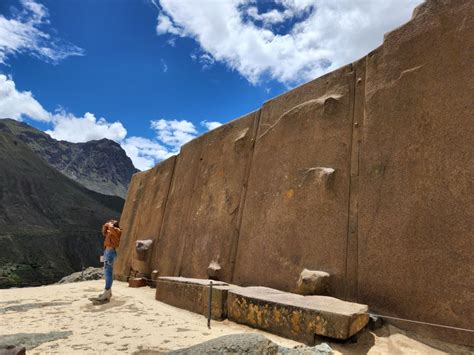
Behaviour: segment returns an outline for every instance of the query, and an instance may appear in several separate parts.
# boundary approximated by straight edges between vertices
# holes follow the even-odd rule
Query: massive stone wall
[[[474,262],[473,258],[474,202],[473,106],[474,90],[474,1],[433,1],[421,5],[409,23],[386,35],[383,45],[358,61],[288,92],[264,104],[261,109],[206,134],[183,146],[179,155],[159,164],[152,170],[134,175],[121,221],[124,231],[115,276],[128,275],[134,264],[133,244],[136,239],[154,239],[154,246],[148,261],[148,267],[163,276],[211,277],[241,285],[259,285],[295,292],[298,276],[304,268],[325,271],[331,274],[330,294],[337,297],[367,303],[373,311],[387,315],[471,329],[474,322]],[[471,333],[419,325],[418,330],[453,341],[472,345]],[[415,327],[410,323],[402,322],[401,327]]]
[[[214,130],[190,142],[183,147],[178,158],[161,235],[155,248],[154,259],[160,276],[178,276],[207,278],[210,264],[215,270],[216,277],[223,281],[231,282],[235,253],[237,248],[241,201],[245,192],[245,183],[247,178],[249,161],[252,151],[259,112],[257,111]]]
[[[242,285],[264,285],[291,292],[296,286],[299,275],[303,268],[328,271],[332,277],[331,287],[334,296],[344,297],[344,283],[348,202],[350,147],[352,124],[353,88],[354,76],[350,65],[268,102],[263,106],[250,175],[248,181],[248,190],[243,215],[235,273],[233,282]]]
[[[474,1],[454,1],[438,8],[439,2],[431,2],[420,8],[413,21],[387,35],[383,45],[366,58],[366,76],[365,115],[363,119],[360,152],[359,183],[359,212],[358,299],[372,306],[376,310],[412,319],[473,329],[474,321],[474,149]],[[447,339],[462,341],[473,340],[472,333],[443,331]]]

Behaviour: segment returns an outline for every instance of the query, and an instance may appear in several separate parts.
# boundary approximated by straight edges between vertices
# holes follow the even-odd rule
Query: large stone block
[[[227,314],[227,296],[229,285],[222,282],[205,279],[194,279],[178,277],[159,277],[156,282],[156,298],[157,300],[171,305],[180,308],[196,313],[208,316],[208,306],[210,286],[211,281],[213,284],[211,309],[211,318],[215,320],[222,320],[226,318]]]
[[[235,273],[233,283],[245,286],[261,285],[288,291],[293,291],[303,268],[326,271],[331,274],[331,295],[344,297],[344,288],[348,213],[350,154],[352,130],[354,75],[350,65],[284,94],[266,103],[262,109],[243,215]]]
[[[163,216],[173,173],[176,157],[172,157],[158,164],[152,169],[134,175],[130,189],[130,202],[128,198],[123,214],[125,218],[121,243],[118,251],[118,255],[116,267],[116,274],[123,275],[128,275],[132,266],[132,259],[136,258],[135,249],[135,240],[149,240],[156,241],[160,234]],[[148,252],[145,260],[141,260],[142,268],[144,267],[147,271],[154,269],[152,261],[152,253]]]
[[[247,178],[248,167],[253,149],[257,118],[259,113],[255,112],[233,121],[206,134],[202,138],[204,142],[198,170],[195,171],[196,177],[189,214],[184,232],[185,247],[181,261],[180,277],[208,278],[210,272],[212,278],[227,282],[231,281],[235,256],[235,252],[237,248],[240,219],[240,211],[245,191],[245,182]],[[212,270],[213,266],[218,265],[219,270]]]
[[[234,287],[229,290],[228,297],[228,318],[233,321],[244,324],[308,344],[313,346],[316,335],[340,339],[347,339],[362,329],[368,322],[367,306],[343,301],[335,298],[323,296],[303,296],[263,287],[250,287],[242,288]]]
[[[231,122],[210,132],[187,144],[183,147],[178,158],[164,222],[164,227],[155,251],[156,268],[160,275],[169,276],[170,275],[197,278],[207,278],[211,271],[212,277],[228,283],[231,279],[238,240],[238,229],[240,222],[240,208],[244,195],[249,162],[253,147],[258,111]],[[210,265],[218,265],[220,270],[209,270]]]
[[[474,34],[474,1],[429,1],[418,8],[412,21],[385,36],[384,45],[367,56],[366,101],[360,152],[359,201],[359,300],[370,305],[378,313],[443,325],[472,329],[474,322],[474,152],[473,148],[474,126]],[[472,333],[402,322],[400,326],[453,342],[474,344]]]
[[[140,205],[143,194],[143,190],[149,171],[134,174],[130,183],[126,201],[120,219],[120,224],[122,231],[122,235],[118,251],[118,257],[114,265],[114,278],[125,282],[130,272],[134,250],[134,232],[138,226],[138,218],[141,207]]]
[[[200,137],[189,142],[181,147],[180,153],[176,159],[176,163],[163,221],[160,237],[155,244],[153,252],[152,261],[153,269],[158,271],[159,276],[178,276],[180,273],[181,260],[185,244],[184,239],[184,229],[188,222],[192,197],[195,186],[196,174],[199,166],[203,144],[203,139]]]

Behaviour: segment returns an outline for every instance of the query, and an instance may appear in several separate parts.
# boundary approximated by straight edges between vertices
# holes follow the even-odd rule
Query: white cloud
[[[146,138],[133,136],[126,139],[121,143],[122,148],[126,151],[127,155],[131,158],[136,168],[142,170],[148,169],[154,166],[157,162],[165,159],[173,155],[167,148],[155,141]]]
[[[39,121],[50,121],[51,116],[33,96],[31,92],[27,91],[18,91],[16,88],[15,82],[3,74],[0,74],[0,117],[7,118],[11,118],[17,120],[22,120],[27,116]]]
[[[293,16],[293,11],[287,9],[283,11],[279,11],[274,9],[265,13],[258,13],[258,8],[254,6],[250,6],[246,11],[247,15],[253,19],[253,20],[262,21],[265,26],[269,26],[273,24],[278,24]]]
[[[19,0],[23,8],[15,15],[10,18],[0,15],[0,63],[5,64],[9,56],[25,53],[29,54],[49,62],[56,63],[70,56],[80,56],[84,55],[84,50],[74,45],[58,39],[52,36],[44,29],[49,23],[49,14],[47,8],[33,0]]]
[[[212,66],[215,62],[215,60],[210,54],[206,53],[192,53],[190,56],[193,61],[197,61],[201,65],[204,70],[211,68]]]
[[[253,1],[237,0],[203,1],[189,1],[159,0],[161,12],[158,17],[157,33],[192,38],[196,40],[202,51],[218,61],[237,71],[255,85],[265,76],[289,85],[312,79],[357,59],[376,47],[382,42],[383,34],[408,20],[415,6],[423,0],[366,0],[362,1],[346,0],[274,0],[280,6],[263,13],[258,13]],[[293,23],[286,33],[281,33],[271,27],[287,20]]]
[[[183,30],[178,27],[174,26],[171,20],[168,16],[165,15],[160,13],[157,18],[157,23],[156,30],[157,34],[162,34],[169,33],[181,36],[183,35]]]
[[[198,132],[196,128],[192,122],[184,120],[178,120],[174,119],[172,120],[160,119],[151,121],[151,127],[156,133],[158,140],[168,146],[175,150],[197,136]]]
[[[119,121],[111,123],[107,122],[105,118],[101,118],[97,119],[94,114],[88,112],[82,117],[77,117],[67,112],[61,111],[53,115],[52,123],[55,127],[51,130],[46,131],[50,136],[58,140],[63,140],[75,143],[86,142],[92,140],[99,140],[105,138],[115,141],[120,142],[126,137],[127,131]]]
[[[127,131],[120,121],[109,122],[104,118],[97,119],[94,114],[87,112],[82,117],[78,117],[61,109],[54,113],[47,112],[29,91],[18,91],[13,80],[4,75],[0,74],[0,118],[11,118],[20,121],[26,118],[49,123],[52,127],[47,133],[56,139],[77,143],[106,138],[120,143],[138,169],[146,169],[152,167],[156,162],[171,156],[172,152],[158,143],[139,137],[127,137]]]
[[[161,61],[162,69],[163,73],[167,73],[168,69],[168,66],[165,60],[163,59],[161,59]]]
[[[201,125],[209,130],[212,130],[221,126],[222,126],[222,123],[215,121],[209,121],[205,120],[200,122]]]
[[[169,120],[163,119],[151,121],[151,127],[156,135],[154,139],[134,136],[128,137],[126,129],[120,121],[110,122],[103,118],[97,118],[93,113],[87,112],[82,116],[77,116],[61,108],[53,113],[47,111],[33,96],[30,91],[18,91],[13,80],[4,75],[0,74],[0,118],[12,118],[18,120],[29,119],[49,123],[52,127],[45,132],[55,139],[76,143],[107,138],[120,144],[137,168],[143,170],[153,167],[157,162],[179,153],[181,145],[198,136],[199,132],[192,122],[184,120]],[[203,121],[202,125],[209,129],[221,123]]]

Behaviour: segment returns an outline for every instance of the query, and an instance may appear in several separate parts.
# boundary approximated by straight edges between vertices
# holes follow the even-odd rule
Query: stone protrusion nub
[[[301,272],[298,280],[297,285],[295,292],[302,295],[327,295],[329,291],[330,282],[330,274],[326,272],[320,271],[316,271],[305,269]]]
[[[209,265],[207,269],[207,273],[209,278],[215,280],[219,280],[222,268],[221,268],[220,264],[215,261],[212,261]]]

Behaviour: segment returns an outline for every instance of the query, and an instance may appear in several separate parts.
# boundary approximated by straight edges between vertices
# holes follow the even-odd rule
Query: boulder
[[[57,283],[60,284],[69,283],[82,281],[97,280],[102,279],[104,275],[104,271],[103,268],[99,268],[89,267],[84,270],[85,271],[80,271],[64,277]]]

